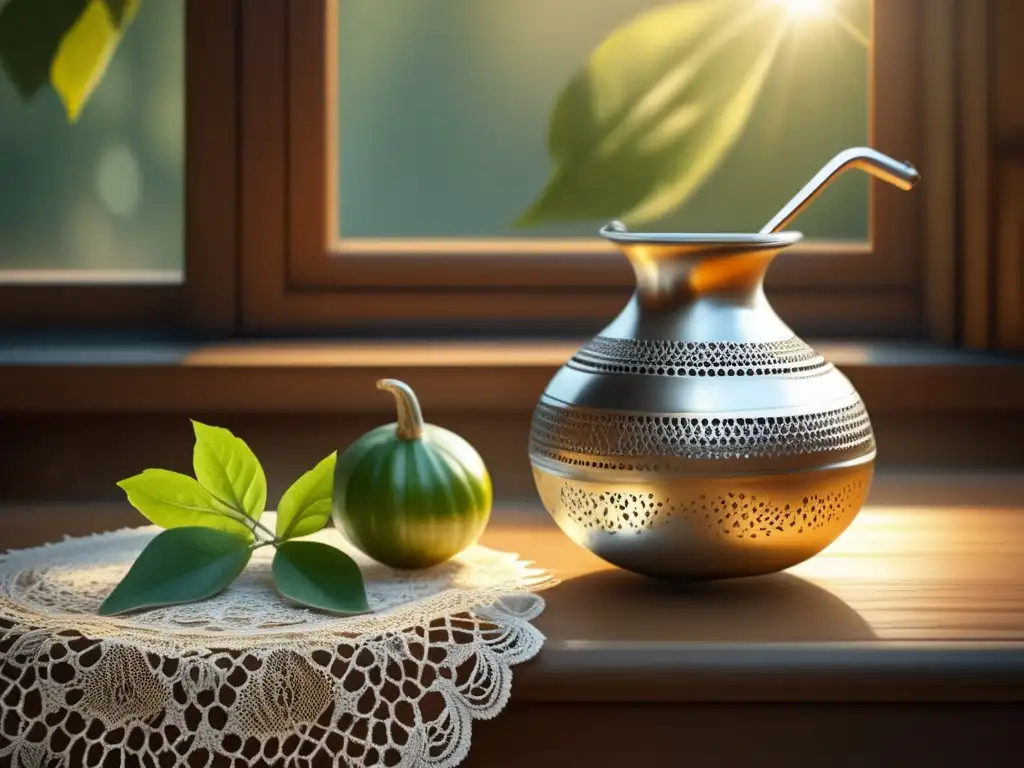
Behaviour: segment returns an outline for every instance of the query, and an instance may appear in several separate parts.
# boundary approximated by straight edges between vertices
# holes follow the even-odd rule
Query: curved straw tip
[[[383,379],[379,379],[376,383],[376,388],[382,390],[390,390],[397,387],[401,387],[404,383],[396,379],[390,378],[385,378]]]
[[[906,161],[903,162],[906,167],[905,184],[906,182],[905,190],[911,190],[921,179],[921,175],[914,165]]]

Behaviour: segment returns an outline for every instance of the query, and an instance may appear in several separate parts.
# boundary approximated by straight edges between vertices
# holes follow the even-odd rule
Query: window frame
[[[72,274],[60,282],[34,285],[0,280],[0,330],[46,328],[160,329],[223,337],[235,334],[432,333],[498,332],[567,336],[593,332],[620,311],[633,283],[625,260],[600,239],[563,243],[557,248],[515,240],[365,248],[332,266],[327,210],[334,186],[325,169],[332,168],[326,112],[331,41],[327,33],[339,0],[186,0],[185,282],[136,284]],[[800,333],[811,336],[956,340],[962,320],[956,278],[966,260],[957,198],[965,176],[959,132],[964,113],[975,114],[980,92],[966,104],[963,69],[981,69],[963,58],[962,7],[953,0],[875,0],[895,16],[875,34],[882,63],[891,55],[903,77],[876,82],[876,96],[908,115],[890,139],[874,137],[887,151],[913,159],[927,174],[913,196],[872,185],[872,227],[890,247],[792,248],[770,270],[767,287],[774,307]],[[879,34],[892,41],[913,40],[912,45],[879,44]],[[456,280],[430,283],[436,273],[456,275]],[[392,283],[395,273],[405,276],[402,286]]]
[[[237,193],[238,63],[237,54],[238,0],[185,0],[185,243],[184,280],[158,272],[135,275],[115,272],[63,271],[16,272],[5,277],[0,271],[0,329],[155,329],[226,333],[237,329],[237,247],[238,197]]]
[[[619,312],[633,282],[629,267],[614,248],[598,239],[555,243],[521,241],[379,242],[336,248],[331,211],[336,210],[334,136],[337,120],[331,105],[337,63],[336,34],[338,0],[265,0],[242,5],[242,246],[241,323],[248,331],[296,333],[381,330],[455,330],[468,328],[524,331],[553,329],[566,334],[594,330]],[[824,336],[923,338],[948,297],[931,296],[934,235],[941,219],[953,217],[954,188],[927,183],[932,170],[951,167],[953,115],[952,83],[930,75],[926,67],[942,55],[952,58],[954,41],[937,33],[929,18],[953,16],[949,0],[875,0],[871,115],[886,115],[871,125],[871,143],[927,169],[924,182],[910,195],[873,181],[871,186],[871,245],[807,244],[790,249],[770,270],[767,288],[774,306],[799,333]],[[948,107],[948,119],[925,120],[925,108]]]

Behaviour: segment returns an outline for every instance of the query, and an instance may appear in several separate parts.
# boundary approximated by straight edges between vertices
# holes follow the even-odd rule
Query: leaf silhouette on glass
[[[522,227],[552,222],[619,218],[630,224],[652,221],[683,205],[718,166],[743,132],[770,70],[788,23],[784,4],[743,0],[693,0],[653,9],[614,31],[598,48],[557,99],[549,124],[548,149],[555,168],[541,195],[516,223]]]

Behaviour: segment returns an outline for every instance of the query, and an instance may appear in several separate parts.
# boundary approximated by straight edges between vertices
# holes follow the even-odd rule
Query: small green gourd
[[[397,379],[378,380],[377,388],[393,393],[397,407],[397,422],[370,430],[349,447],[336,462],[331,513],[336,526],[352,544],[374,560],[394,568],[421,569],[442,563],[478,541],[489,519],[492,502],[492,481],[480,455],[467,441],[449,430],[424,422],[418,400],[412,388]]]

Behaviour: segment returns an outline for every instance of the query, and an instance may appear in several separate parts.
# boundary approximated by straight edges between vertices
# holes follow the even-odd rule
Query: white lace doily
[[[98,617],[96,609],[158,529],[145,527],[75,539],[0,557],[0,765],[48,766],[115,765],[455,766],[468,755],[472,719],[492,719],[508,702],[513,666],[536,655],[544,638],[529,622],[543,610],[543,599],[532,592],[555,583],[551,576],[513,555],[478,546],[437,567],[419,572],[398,572],[364,558],[330,528],[311,537],[344,549],[360,563],[372,613],[354,617],[339,617],[283,603],[269,576],[273,548],[257,549],[246,571],[223,593],[206,601],[117,617]]]

